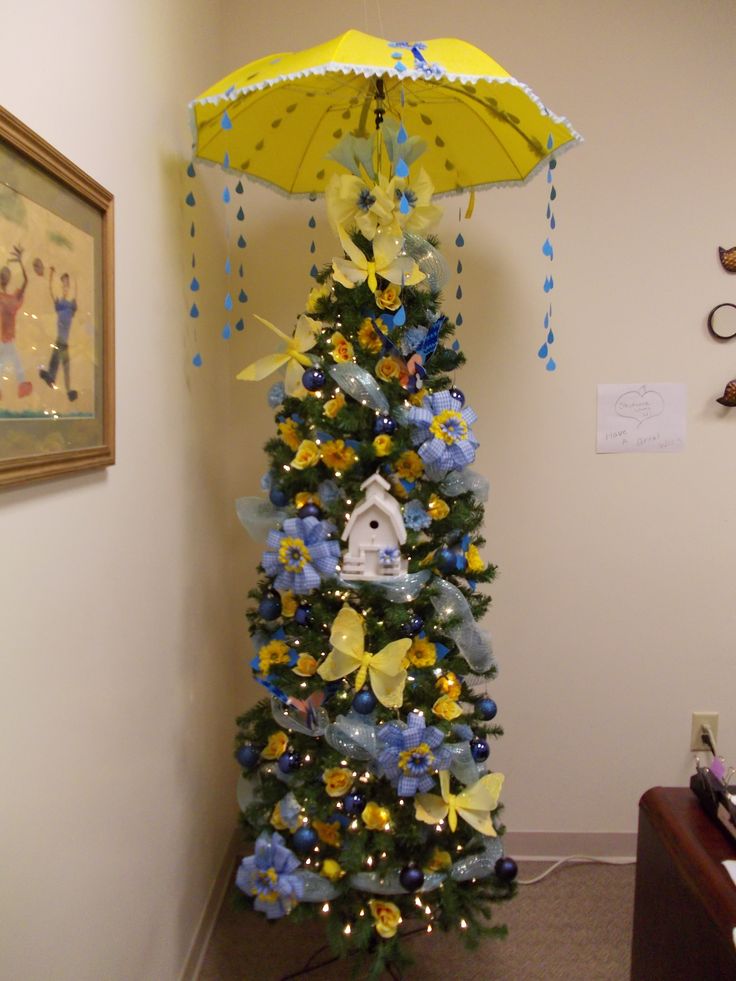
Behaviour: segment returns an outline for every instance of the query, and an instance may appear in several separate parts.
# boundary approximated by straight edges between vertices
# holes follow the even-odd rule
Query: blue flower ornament
[[[444,737],[441,731],[433,726],[426,727],[422,712],[411,712],[408,717],[406,725],[397,721],[391,721],[380,728],[377,739],[385,745],[377,756],[384,775],[395,783],[398,795],[402,797],[413,796],[416,792],[424,793],[434,785],[432,774],[440,770],[448,769],[451,761],[450,751],[443,745]]]
[[[305,594],[319,586],[322,575],[335,575],[340,552],[339,543],[327,537],[334,531],[334,526],[329,522],[311,516],[306,518],[289,518],[285,520],[281,531],[273,530],[269,532],[266,542],[267,548],[262,557],[262,563],[266,573],[274,578],[274,587],[278,590],[290,590],[297,594]]]
[[[294,874],[301,864],[294,853],[285,847],[283,837],[275,832],[270,836],[264,833],[256,841],[255,854],[242,860],[236,876],[236,884],[245,894],[254,898],[254,908],[271,919],[279,918],[289,913],[304,896],[304,884],[300,877]]]
[[[421,406],[409,409],[407,413],[408,422],[415,427],[414,441],[429,473],[439,474],[461,469],[473,462],[478,444],[470,426],[478,419],[476,413],[469,407],[460,408],[457,402],[446,389],[426,396]]]

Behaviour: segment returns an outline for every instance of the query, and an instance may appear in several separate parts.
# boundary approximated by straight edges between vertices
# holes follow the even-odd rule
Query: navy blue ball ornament
[[[299,853],[304,854],[314,849],[318,842],[318,836],[314,829],[307,825],[303,825],[293,834],[291,843],[294,850]]]
[[[463,407],[465,403],[465,397],[463,392],[455,386],[449,389],[448,393],[453,400],[457,403],[459,408]]]
[[[494,868],[496,876],[503,881],[510,882],[514,880],[518,873],[518,867],[516,862],[511,858],[507,856],[503,856],[496,861]]]
[[[321,390],[324,386],[326,382],[326,374],[323,369],[316,367],[312,367],[306,369],[302,377],[302,384],[307,391],[314,392]]]
[[[308,626],[313,622],[313,617],[311,605],[307,603],[302,603],[297,608],[294,615],[294,618],[297,624],[301,626]]]
[[[361,815],[367,804],[367,799],[365,794],[360,791],[351,791],[344,798],[344,809],[346,814],[351,815]]]
[[[286,493],[278,486],[272,486],[269,492],[269,500],[274,506],[280,508],[286,506],[289,499]]]
[[[263,597],[258,606],[258,613],[264,620],[271,621],[276,619],[281,615],[282,609],[282,603],[279,593],[273,590],[269,590]]]
[[[488,721],[492,720],[497,715],[497,706],[494,700],[489,697],[484,697],[476,704],[476,710],[482,719]]]
[[[483,762],[487,760],[490,754],[488,742],[484,739],[477,737],[471,740],[470,743],[471,755],[476,762]]]
[[[370,689],[365,688],[357,692],[353,699],[352,706],[356,712],[362,715],[368,715],[374,710],[377,704],[377,698]]]
[[[420,633],[424,626],[424,621],[418,614],[411,614],[408,620],[401,626],[402,633],[407,637],[413,637]]]
[[[292,750],[288,750],[279,757],[277,762],[279,770],[285,774],[290,774],[298,770],[301,765],[301,758],[299,754]]]
[[[397,424],[395,420],[388,416],[378,416],[374,424],[374,433],[377,435],[393,435],[397,428]]]
[[[238,762],[243,769],[249,770],[254,768],[260,762],[261,749],[251,744],[245,744],[237,749],[235,756]]]
[[[313,502],[308,502],[298,509],[297,514],[299,518],[303,519],[309,517],[319,518],[321,515],[321,509]]]
[[[456,555],[454,551],[449,548],[443,547],[436,552],[434,558],[434,563],[439,572],[446,575],[450,574],[456,571]]]
[[[401,869],[399,876],[399,881],[403,888],[409,892],[414,892],[421,888],[424,882],[424,872],[418,867],[414,865],[408,865]]]

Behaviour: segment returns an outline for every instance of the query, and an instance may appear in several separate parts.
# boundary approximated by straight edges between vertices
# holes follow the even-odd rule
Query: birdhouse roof
[[[387,492],[390,485],[379,474],[375,474],[361,485],[361,489],[368,487],[368,494],[353,510],[342,534],[342,539],[347,540],[357,520],[369,510],[374,507],[380,510],[388,519],[400,544],[404,544],[407,537],[400,506],[396,499]]]

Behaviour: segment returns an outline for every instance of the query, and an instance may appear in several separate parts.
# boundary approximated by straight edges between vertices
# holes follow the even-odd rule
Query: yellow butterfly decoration
[[[301,383],[304,369],[312,366],[312,361],[306,354],[315,344],[322,324],[303,314],[298,318],[293,337],[289,337],[272,323],[254,314],[255,318],[282,339],[286,345],[283,351],[266,356],[250,364],[237,375],[238,380],[259,381],[286,364],[285,383],[286,394],[297,396],[307,394]]]
[[[420,794],[415,797],[415,814],[418,819],[429,824],[438,824],[447,817],[450,829],[454,832],[457,826],[457,817],[461,817],[474,828],[486,836],[496,836],[490,813],[496,808],[504,778],[503,774],[497,773],[488,774],[457,795],[449,793],[450,779],[449,772],[445,770],[439,772],[441,796],[434,794]]]
[[[363,687],[368,676],[371,687],[377,699],[387,708],[397,708],[402,705],[407,673],[401,666],[412,642],[408,638],[389,643],[379,652],[375,654],[364,651],[364,620],[352,607],[345,605],[340,611],[334,621],[330,639],[333,649],[319,666],[318,672],[325,681],[335,681],[356,672],[355,691]]]
[[[338,234],[342,245],[350,259],[338,258],[333,259],[333,278],[339,283],[349,289],[367,280],[370,290],[375,293],[378,287],[377,275],[397,285],[414,285],[425,279],[425,275],[411,257],[399,254],[403,247],[403,235],[393,229],[379,228],[373,240],[373,259],[369,260],[341,227]]]

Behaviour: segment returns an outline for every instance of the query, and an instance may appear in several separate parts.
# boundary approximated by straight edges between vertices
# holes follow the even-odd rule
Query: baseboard
[[[636,832],[539,832],[509,831],[503,836],[504,853],[517,859],[553,860],[576,855],[584,855],[599,858],[635,858],[637,838]]]
[[[195,932],[179,981],[196,981],[219,912],[225,897],[231,878],[238,852],[242,849],[242,831],[236,828],[230,840],[206,903],[198,926]]]

